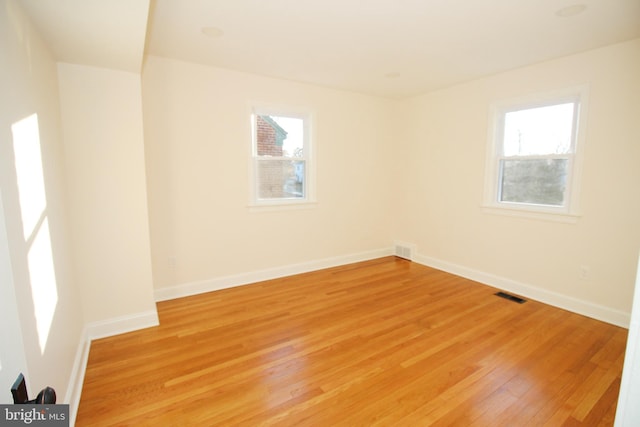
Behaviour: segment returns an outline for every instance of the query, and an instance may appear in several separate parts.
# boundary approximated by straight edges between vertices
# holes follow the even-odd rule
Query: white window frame
[[[253,103],[250,109],[251,149],[249,173],[250,191],[249,207],[253,210],[262,210],[306,208],[314,206],[316,202],[315,195],[316,172],[315,165],[315,148],[313,143],[314,115],[309,109],[277,106]],[[258,196],[258,180],[257,165],[261,156],[257,154],[256,116],[260,115],[295,118],[303,120],[303,155],[301,159],[305,161],[304,176],[304,197],[296,198],[261,199]],[[285,157],[269,157],[274,160],[291,158]]]
[[[576,222],[581,215],[579,205],[580,182],[585,141],[588,89],[586,85],[561,90],[497,102],[491,105],[489,121],[490,125],[488,137],[483,206],[485,212],[506,215],[513,215],[539,219],[566,222]],[[548,158],[556,159],[563,158],[568,160],[567,189],[566,187],[564,206],[554,206],[500,201],[500,160],[507,157],[502,155],[505,115],[510,112],[560,104],[569,102],[576,103],[574,118],[573,133],[570,153],[561,155],[523,156],[514,158]]]

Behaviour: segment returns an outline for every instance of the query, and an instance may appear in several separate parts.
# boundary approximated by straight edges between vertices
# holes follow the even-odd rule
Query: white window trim
[[[579,199],[582,170],[583,154],[585,149],[588,93],[588,85],[583,85],[555,91],[495,102],[490,106],[488,139],[486,154],[486,164],[484,188],[483,211],[487,213],[553,221],[574,223],[582,215],[579,208]],[[569,171],[570,179],[566,197],[566,206],[559,207],[498,201],[499,191],[499,162],[501,158],[500,152],[502,141],[499,135],[504,126],[503,122],[505,113],[516,110],[533,108],[575,101],[579,102],[578,111],[575,116],[573,146],[572,153],[566,155],[538,156],[558,158],[565,157],[569,159]]]
[[[314,123],[315,115],[310,109],[259,103],[250,103],[249,123],[250,135],[249,188],[249,198],[248,207],[250,211],[263,211],[284,210],[313,208],[317,204],[315,188],[316,180]],[[304,189],[305,198],[259,199],[257,195],[258,179],[256,171],[256,165],[259,160],[256,151],[257,146],[256,142],[255,115],[283,116],[302,119],[304,124],[304,149],[305,171]]]

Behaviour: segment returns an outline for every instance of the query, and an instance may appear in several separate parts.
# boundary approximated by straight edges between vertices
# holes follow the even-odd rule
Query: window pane
[[[532,155],[565,154],[570,153],[572,149],[571,143],[573,123],[574,103],[567,103],[555,105],[509,112],[505,114],[503,149],[504,156],[521,156]]]
[[[304,131],[303,119],[297,118],[272,116],[266,115],[256,115],[256,128],[257,156],[287,157],[303,157]]]
[[[280,160],[260,159],[257,161],[258,185],[258,199],[304,198],[305,160]]]
[[[564,206],[564,200],[568,167],[568,159],[541,159],[511,160],[505,159],[500,162],[501,181],[500,202],[524,203],[555,206]]]

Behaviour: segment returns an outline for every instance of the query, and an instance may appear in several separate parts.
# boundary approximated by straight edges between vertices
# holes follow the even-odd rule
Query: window
[[[586,96],[586,89],[574,89],[561,94],[554,94],[531,101],[503,103],[492,108],[493,131],[490,136],[487,174],[485,186],[485,205],[490,208],[503,208],[518,211],[553,214],[576,215],[581,142]]]
[[[312,201],[310,180],[312,168],[311,159],[311,147],[309,135],[310,122],[309,115],[284,114],[268,110],[254,109],[252,116],[252,170],[253,176],[252,205],[271,205],[303,203]]]

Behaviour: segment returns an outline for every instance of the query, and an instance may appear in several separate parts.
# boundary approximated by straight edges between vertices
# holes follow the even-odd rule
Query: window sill
[[[266,212],[273,211],[296,210],[311,209],[317,207],[317,202],[314,200],[306,200],[302,201],[298,200],[284,200],[280,201],[275,201],[255,202],[248,204],[248,210],[251,212]]]
[[[509,206],[483,205],[482,210],[484,213],[498,215],[531,219],[554,222],[574,224],[578,222],[582,215],[575,213],[555,212],[547,211],[542,209],[538,210],[534,208],[520,208]]]

